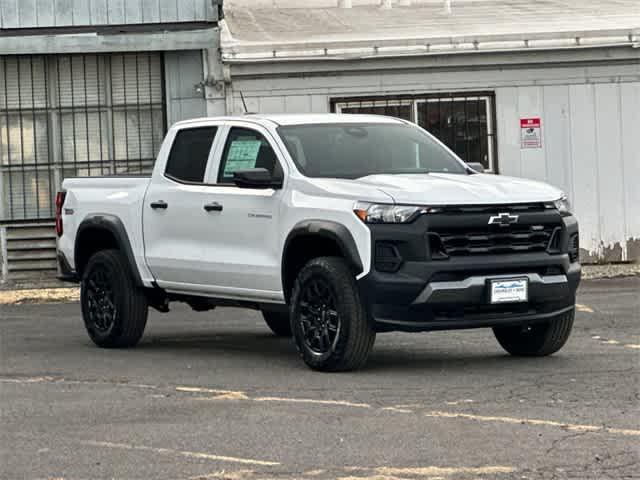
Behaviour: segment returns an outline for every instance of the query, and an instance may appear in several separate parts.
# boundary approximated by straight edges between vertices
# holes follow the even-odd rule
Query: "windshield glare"
[[[378,174],[409,174],[446,173],[465,174],[466,170],[461,162],[430,136],[418,128],[399,124],[348,124],[324,124],[284,126],[279,127],[278,131],[298,169],[308,177],[340,178],[353,179]]]

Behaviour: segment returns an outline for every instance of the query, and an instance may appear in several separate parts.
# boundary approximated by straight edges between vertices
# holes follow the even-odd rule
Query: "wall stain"
[[[629,238],[626,243],[627,255],[628,260],[640,262],[640,238]]]
[[[610,245],[606,245],[601,241],[596,250],[588,250],[584,248],[579,249],[580,262],[584,264],[597,264],[627,262],[640,262],[640,238],[636,238],[630,237],[624,246],[618,241]]]
[[[623,259],[623,251],[622,247],[618,241],[612,246],[603,246],[602,254],[602,258],[604,262],[608,263],[613,262],[621,262]]]

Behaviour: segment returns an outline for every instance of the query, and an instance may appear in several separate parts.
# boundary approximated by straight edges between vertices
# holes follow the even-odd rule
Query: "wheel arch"
[[[113,248],[123,252],[131,270],[136,286],[142,287],[143,283],[139,273],[129,238],[123,223],[117,216],[109,214],[95,214],[84,219],[77,230],[74,251],[74,257],[75,269],[80,279],[90,257],[98,251]]]
[[[281,265],[282,283],[285,299],[288,304],[296,274],[310,259],[322,256],[339,256],[344,258],[355,276],[363,272],[363,265],[354,239],[348,228],[337,222],[321,220],[307,220],[297,223],[288,235],[284,245]]]

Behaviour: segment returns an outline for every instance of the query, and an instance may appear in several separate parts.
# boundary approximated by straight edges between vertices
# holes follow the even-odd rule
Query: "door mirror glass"
[[[241,188],[269,188],[278,189],[282,187],[283,181],[281,176],[274,176],[265,168],[252,168],[248,169],[236,170],[233,174],[233,181],[235,185]]]
[[[484,167],[482,163],[476,162],[469,162],[468,161],[467,166],[472,169],[478,173],[484,173]]]

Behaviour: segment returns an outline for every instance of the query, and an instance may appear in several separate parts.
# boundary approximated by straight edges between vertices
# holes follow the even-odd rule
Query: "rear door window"
[[[208,126],[193,128],[181,129],[177,133],[170,151],[165,171],[165,175],[170,178],[179,182],[190,183],[203,183],[210,151],[217,131],[217,126]]]

